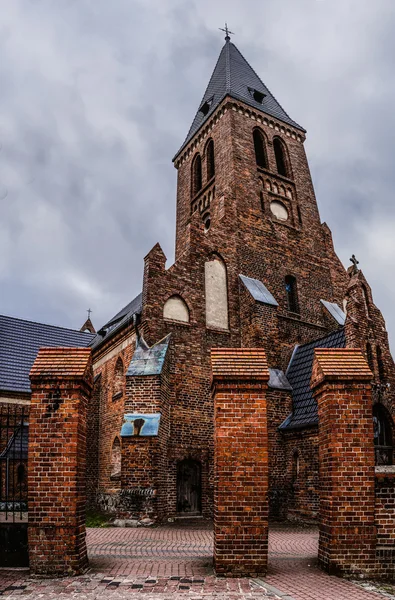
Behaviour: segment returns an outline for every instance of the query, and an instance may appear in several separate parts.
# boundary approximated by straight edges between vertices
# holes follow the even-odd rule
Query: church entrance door
[[[199,461],[188,459],[186,459],[177,464],[177,512],[193,516],[201,513],[201,465]]]

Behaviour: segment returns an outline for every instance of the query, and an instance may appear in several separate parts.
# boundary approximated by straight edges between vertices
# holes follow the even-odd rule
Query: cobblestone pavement
[[[269,598],[277,600],[383,600],[384,596],[373,591],[366,590],[356,584],[326,575],[317,568],[316,561],[318,542],[317,529],[271,527],[269,539],[269,571],[265,580],[232,579],[216,578],[212,570],[212,533],[210,524],[202,521],[191,526],[187,523],[155,528],[115,528],[89,529],[87,537],[91,568],[84,576],[54,580],[31,580],[26,571],[0,571],[0,597],[24,596],[33,600],[58,600],[69,599],[90,600],[102,599],[117,600],[135,599],[158,600],[240,600]]]

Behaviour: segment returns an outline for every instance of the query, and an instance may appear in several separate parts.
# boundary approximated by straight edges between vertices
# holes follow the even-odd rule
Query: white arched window
[[[185,302],[181,296],[176,295],[169,298],[164,305],[163,314],[164,319],[189,323],[189,311],[187,306]]]
[[[218,257],[214,257],[205,263],[205,277],[206,323],[207,327],[222,329],[228,329],[228,307],[227,278],[226,267],[223,261]]]

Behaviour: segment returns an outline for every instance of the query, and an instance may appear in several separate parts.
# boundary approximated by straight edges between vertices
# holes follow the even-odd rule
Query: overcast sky
[[[158,240],[172,264],[174,251],[176,172],[171,160],[185,138],[224,41],[219,29],[227,19],[237,46],[290,116],[308,130],[306,146],[322,219],[331,227],[337,251],[345,266],[354,252],[373,289],[374,299],[384,315],[395,347],[395,279],[392,274],[395,261],[395,57],[395,1],[387,0],[177,0],[0,0],[0,313],[77,328],[81,327],[90,306],[95,327],[100,326],[141,290],[143,257]]]

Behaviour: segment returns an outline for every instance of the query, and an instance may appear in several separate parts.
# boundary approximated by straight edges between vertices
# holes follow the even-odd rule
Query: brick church
[[[148,522],[182,516],[213,515],[214,410],[211,389],[210,348],[264,347],[270,369],[268,400],[269,444],[269,503],[272,518],[315,520],[319,512],[318,411],[310,387],[314,348],[362,348],[373,374],[375,448],[377,465],[393,464],[393,428],[395,371],[384,320],[373,299],[371,290],[354,256],[347,271],[335,253],[329,227],[321,222],[304,146],[307,131],[291,119],[226,34],[225,42],[189,131],[173,161],[178,173],[175,263],[170,268],[158,242],[146,256],[142,292],[94,334],[89,320],[80,333],[34,324],[22,326],[20,319],[0,318],[0,398],[29,403],[28,372],[39,346],[91,346],[95,381],[88,422],[87,482],[89,502],[120,517]],[[12,341],[22,327],[20,351],[29,353],[21,367],[3,376],[1,370],[21,360],[13,342],[5,344],[2,329],[5,323]],[[25,369],[23,383],[16,383],[12,373]],[[245,436],[254,428],[254,422],[245,421]],[[23,342],[29,334],[30,345]]]

